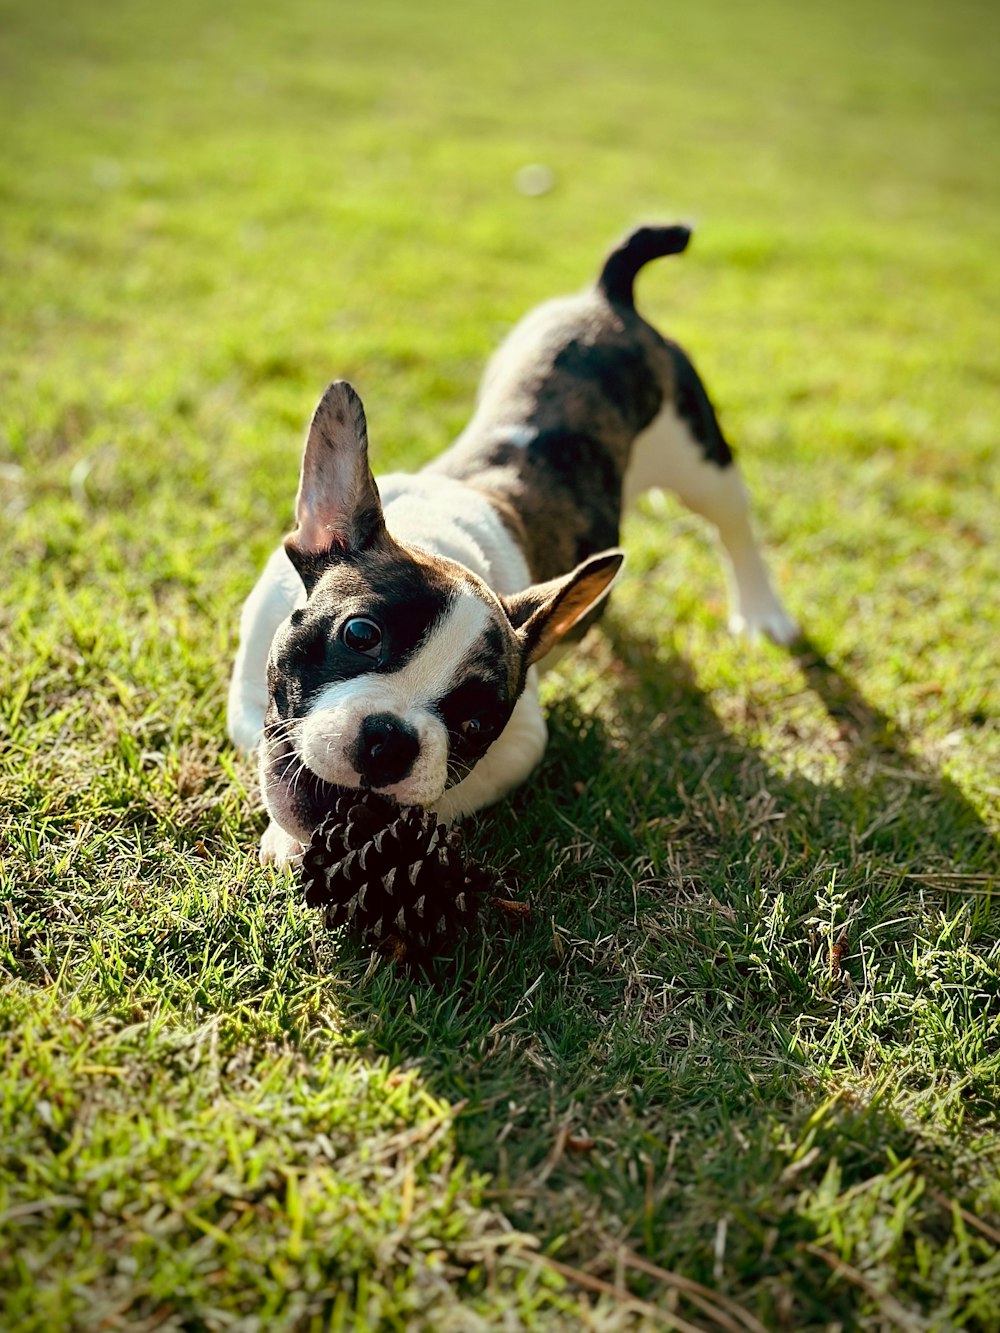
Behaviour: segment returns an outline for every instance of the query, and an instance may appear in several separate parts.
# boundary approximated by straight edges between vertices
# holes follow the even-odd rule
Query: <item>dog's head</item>
[[[594,556],[564,577],[503,599],[459,563],[398,543],[386,530],[378,491],[368,463],[366,421],[361,401],[348,383],[338,381],[329,387],[315,413],[306,443],[296,507],[297,526],[284,545],[307,590],[307,602],[286,621],[275,636],[268,665],[269,701],[260,758],[266,805],[284,827],[306,839],[331,803],[331,787],[374,788],[406,804],[433,806],[447,788],[464,778],[501,734],[522,691],[529,666],[544,656],[607,591],[623,559],[617,551]]]

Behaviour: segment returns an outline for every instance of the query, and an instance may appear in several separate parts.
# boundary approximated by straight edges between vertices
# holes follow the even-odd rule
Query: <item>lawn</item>
[[[0,1326],[7,1330],[504,1329],[1000,1329],[1000,993],[997,488],[1000,162],[1000,10],[984,3],[626,3],[263,3],[0,1],[0,864]],[[514,879],[533,910],[527,925],[470,938],[427,973],[412,974],[323,929],[290,877],[259,869],[253,766],[224,743],[224,701],[240,602],[290,521],[303,429],[326,382],[349,376],[366,399],[376,468],[421,464],[467,420],[484,358],[527,307],[592,279],[607,245],[638,219],[695,221],[692,249],[642,275],[639,306],[692,352],[743,462],[776,578],[808,638],[794,653],[728,638],[720,565],[708,530],[666,497],[651,497],[624,527],[629,562],[602,627],[545,682],[552,745],[534,780],[470,830],[475,851]],[[548,193],[522,194],[515,174],[536,161],[553,172]]]

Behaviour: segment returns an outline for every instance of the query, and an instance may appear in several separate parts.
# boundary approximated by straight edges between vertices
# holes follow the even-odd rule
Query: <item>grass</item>
[[[699,5],[508,4],[501,13],[448,3],[240,6],[13,3],[2,3],[0,579],[0,1031],[0,1324],[11,1329],[429,1328],[1000,1329],[1000,952],[997,895],[996,311],[1000,302],[997,11],[977,4]],[[536,300],[589,281],[606,244],[639,217],[696,219],[692,252],[643,275],[641,307],[691,348],[743,459],[777,576],[810,641],[797,655],[727,639],[719,564],[705,529],[668,500],[650,501],[625,527],[630,565],[602,629],[546,683],[552,746],[536,778],[472,832],[478,853],[517,876],[534,914],[519,934],[469,940],[431,975],[411,976],[322,931],[290,880],[258,869],[252,768],[223,744],[223,702],[240,601],[289,519],[303,428],[318,393],[335,374],[353,377],[366,400],[378,466],[418,465],[462,427],[485,355]],[[538,199],[517,193],[513,173],[532,160],[550,165],[556,187]]]

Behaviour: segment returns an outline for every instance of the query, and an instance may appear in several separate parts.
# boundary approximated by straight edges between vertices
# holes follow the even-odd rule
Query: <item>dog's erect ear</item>
[[[309,589],[330,556],[365,549],[385,530],[378,491],[368,463],[366,420],[362,401],[347,381],[336,381],[328,387],[314,412],[305,447],[296,506],[297,527],[285,540],[285,550]]]
[[[503,604],[511,623],[523,645],[528,666],[543,658],[587,612],[607,594],[624,561],[624,553],[619,550],[609,550],[589,558],[566,576],[541,584],[534,585],[504,600]]]

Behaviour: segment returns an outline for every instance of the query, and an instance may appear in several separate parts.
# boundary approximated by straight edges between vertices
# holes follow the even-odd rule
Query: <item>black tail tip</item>
[[[692,227],[682,223],[664,225],[648,225],[637,228],[627,236],[622,243],[623,247],[636,247],[650,252],[650,258],[682,252],[686,249],[692,235]]]
[[[633,305],[634,279],[641,268],[653,259],[682,252],[686,249],[692,234],[692,229],[684,224],[673,224],[661,226],[643,226],[633,231],[608,256],[598,280],[598,286],[608,300],[615,303]]]

